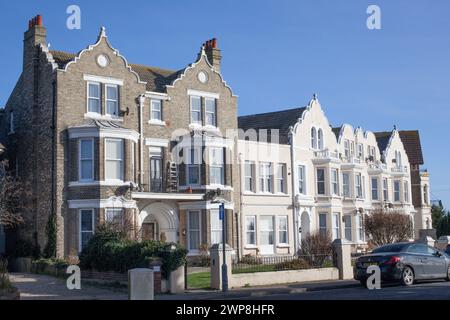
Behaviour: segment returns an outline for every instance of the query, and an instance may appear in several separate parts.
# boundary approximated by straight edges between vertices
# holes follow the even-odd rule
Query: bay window
[[[79,251],[81,252],[86,246],[94,234],[94,209],[83,209],[79,211]]]
[[[371,179],[372,193],[372,200],[379,200],[378,182],[378,180],[377,178],[373,178]]]
[[[383,200],[385,201],[389,201],[389,197],[388,184],[388,180],[387,178],[383,178]]]
[[[352,241],[352,216],[350,215],[344,215],[344,225],[345,235],[345,239],[349,241]]]
[[[186,150],[188,150],[187,172],[187,177],[188,185],[192,186],[193,185],[200,185],[200,163],[201,165],[200,158],[201,160],[200,148],[191,148]]]
[[[394,193],[394,202],[400,202],[400,181],[396,180],[395,180],[393,184],[394,186],[393,185]]]
[[[337,169],[332,169],[331,172],[331,178],[332,194],[337,196],[338,194],[339,196],[339,181],[338,177],[339,177]]]
[[[210,148],[210,184],[224,185],[224,172],[225,174],[224,165],[224,149],[222,148]]]
[[[364,198],[363,197],[362,182],[362,177],[359,173],[355,175],[355,179],[356,197],[360,199]]]
[[[79,142],[79,181],[93,181],[94,179],[94,139],[81,139]]]
[[[322,237],[328,237],[327,222],[327,213],[320,213],[319,216],[319,232]]]
[[[356,231],[357,241],[360,242],[364,241],[364,236],[363,227],[362,216],[359,212],[355,217]]]
[[[350,189],[350,174],[348,173],[344,173],[342,174],[343,182],[343,196],[345,197],[349,197],[351,196]]]
[[[408,181],[404,181],[404,202],[409,203],[410,199],[409,198],[409,185]]]
[[[219,210],[215,209],[211,209],[211,245],[215,244],[219,244],[223,243],[223,238],[222,236],[223,232],[223,227],[222,220],[220,220],[220,217]]]
[[[120,139],[105,139],[105,180],[117,180],[124,181],[124,140]]]
[[[340,218],[339,220],[340,214],[338,213],[333,213],[332,216],[332,240],[334,240],[340,238]]]
[[[200,228],[201,224],[200,211],[195,210],[197,211],[188,211],[188,249],[191,250],[197,250],[200,248],[201,240],[201,235]]]
[[[325,170],[323,169],[317,169],[316,174],[317,172],[317,194],[320,195],[325,195]]]

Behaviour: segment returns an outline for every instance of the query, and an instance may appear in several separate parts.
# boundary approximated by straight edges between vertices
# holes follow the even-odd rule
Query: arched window
[[[317,149],[317,132],[316,128],[313,127],[311,130],[311,146],[313,149]]]
[[[323,150],[324,148],[324,144],[323,133],[322,129],[319,129],[318,132],[318,148],[319,150]]]
[[[396,165],[397,167],[401,167],[402,165],[402,160],[401,153],[400,151],[396,151],[395,153]]]

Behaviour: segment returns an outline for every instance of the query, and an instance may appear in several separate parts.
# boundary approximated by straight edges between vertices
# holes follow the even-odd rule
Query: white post
[[[351,264],[351,243],[350,243],[344,239],[337,239],[333,241],[333,256],[335,263],[336,261],[336,266],[339,270],[339,278],[342,280],[353,279],[353,268]]]
[[[129,300],[154,300],[154,275],[152,269],[133,269],[128,271]]]
[[[223,254],[223,244],[215,244],[210,248],[211,262],[211,289],[222,290],[222,276]],[[229,288],[233,287],[232,286],[232,249],[229,245],[225,245],[225,249],[226,263],[228,267],[227,272]]]

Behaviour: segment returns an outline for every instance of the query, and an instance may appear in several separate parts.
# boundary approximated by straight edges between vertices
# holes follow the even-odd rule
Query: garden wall
[[[311,269],[267,272],[244,273],[240,274],[232,274],[230,281],[230,286],[235,288],[249,286],[258,286],[275,284],[282,284],[300,282],[331,280],[339,280],[339,269],[332,267],[330,268]]]

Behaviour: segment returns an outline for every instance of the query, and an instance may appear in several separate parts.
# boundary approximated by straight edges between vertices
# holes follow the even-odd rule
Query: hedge
[[[167,279],[172,271],[174,271],[186,263],[187,250],[177,244],[171,243],[165,243],[157,241],[147,241],[139,242],[127,239],[124,235],[112,228],[105,225],[99,227],[93,237],[89,242],[80,255],[80,268],[87,270],[93,270],[103,272],[113,271],[114,272],[124,273],[133,268],[148,268],[150,263],[156,259],[161,260],[162,264],[162,276]]]

